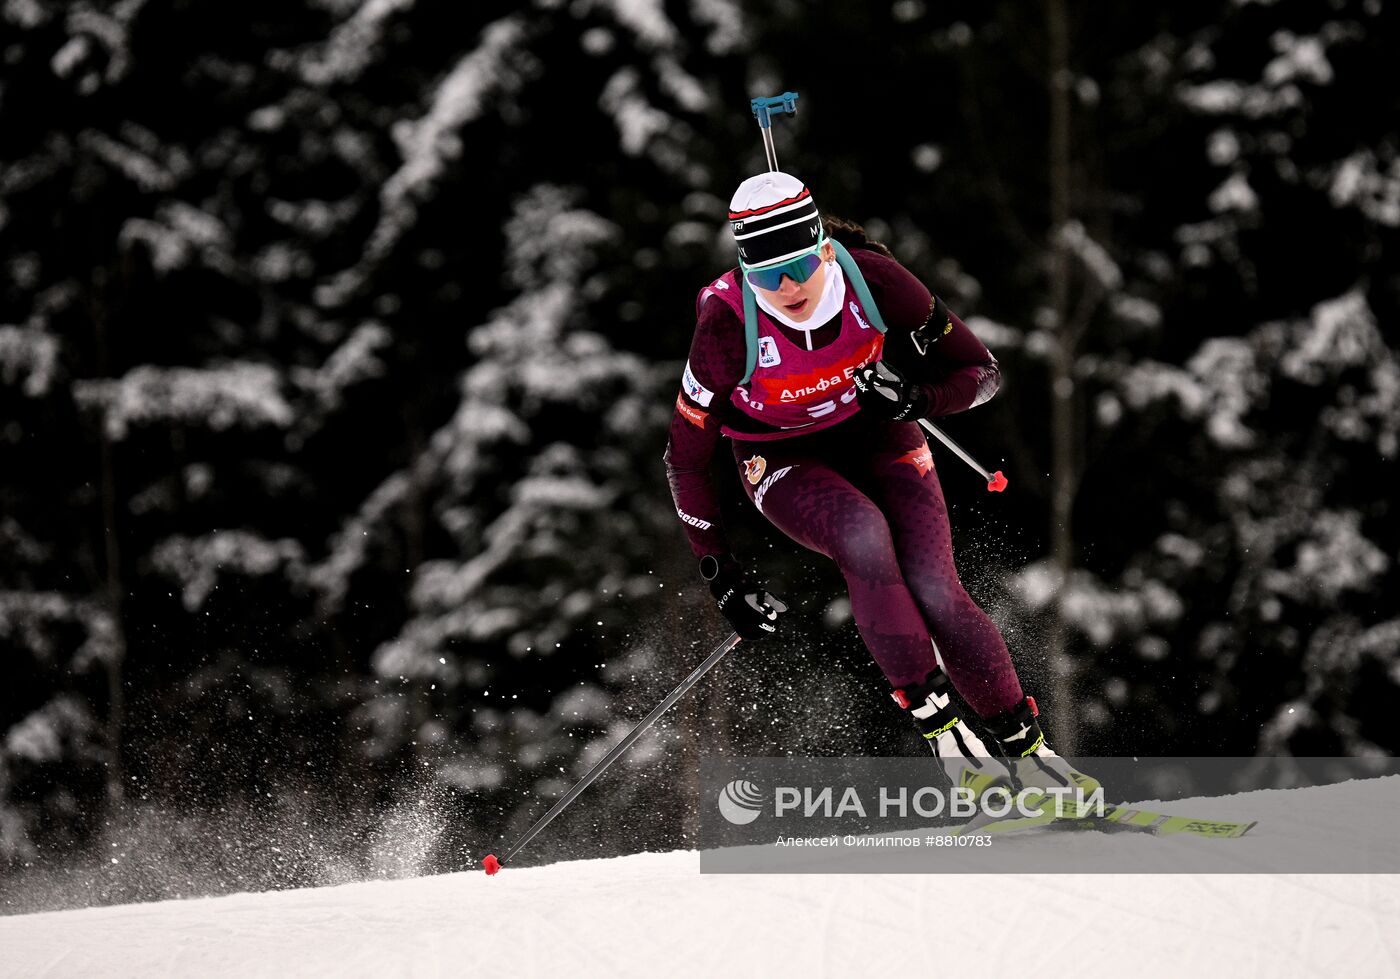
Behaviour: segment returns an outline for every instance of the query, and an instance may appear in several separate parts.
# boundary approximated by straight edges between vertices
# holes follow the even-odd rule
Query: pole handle
[[[771,125],[771,113],[776,110],[779,114],[795,115],[797,110],[796,103],[800,93],[789,91],[776,96],[768,97],[756,97],[751,100],[751,109],[761,129],[769,129]]]

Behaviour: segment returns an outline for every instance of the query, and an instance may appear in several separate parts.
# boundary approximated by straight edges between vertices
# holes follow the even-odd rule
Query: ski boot
[[[900,707],[907,709],[953,786],[968,790],[971,799],[977,800],[992,787],[1000,787],[1009,792],[1013,790],[1011,773],[1003,762],[992,754],[972,730],[962,722],[950,697],[951,683],[945,672],[938,666],[919,684],[896,689],[891,695]]]
[[[1019,791],[1030,790],[1041,793],[1041,800],[1028,792],[1025,797],[1027,806],[1038,807],[1043,802],[1053,805],[1053,818],[1081,818],[1095,813],[1088,800],[1102,788],[1098,780],[1079,771],[1050,748],[1038,723],[1038,709],[1033,698],[1027,697],[1013,709],[997,717],[985,721],[985,725],[1009,761],[1009,765]]]

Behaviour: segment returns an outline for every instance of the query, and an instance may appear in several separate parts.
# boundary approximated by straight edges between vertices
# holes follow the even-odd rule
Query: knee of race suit
[[[851,511],[840,520],[838,537],[833,544],[831,556],[846,575],[865,579],[882,580],[898,569],[891,530],[884,516],[872,505]]]
[[[933,622],[951,623],[957,616],[965,614],[967,606],[972,600],[957,577],[950,578],[926,573],[907,576],[912,592],[922,612]]]

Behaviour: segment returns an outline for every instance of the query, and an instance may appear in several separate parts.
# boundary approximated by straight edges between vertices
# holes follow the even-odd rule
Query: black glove
[[[877,417],[897,421],[923,417],[930,407],[930,399],[922,385],[906,378],[895,368],[883,361],[878,361],[857,371],[853,378],[857,393],[857,400],[863,412],[868,412]]]
[[[767,638],[776,632],[778,616],[787,610],[786,604],[746,578],[738,564],[730,558],[723,559],[708,554],[700,563],[701,573],[717,603],[719,609],[742,639],[751,640]]]

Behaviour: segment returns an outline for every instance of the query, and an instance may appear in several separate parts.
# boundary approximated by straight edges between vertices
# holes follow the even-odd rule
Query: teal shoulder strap
[[[746,347],[746,361],[745,374],[739,383],[744,386],[749,382],[756,366],[758,354],[758,323],[756,299],[746,279],[741,272],[739,279],[742,284],[744,312],[744,320]]]
[[[858,266],[846,248],[834,239],[829,239],[834,248],[838,263],[855,291],[870,323],[882,334],[886,333],[886,326]],[[746,347],[746,369],[740,385],[748,383],[757,364],[758,350],[758,328],[756,299],[742,272],[739,278],[743,288],[744,306],[744,320]]]
[[[831,239],[840,265],[856,292],[857,297],[865,311],[870,322],[881,334],[886,333],[886,327],[860,270],[848,251],[840,242]]]

